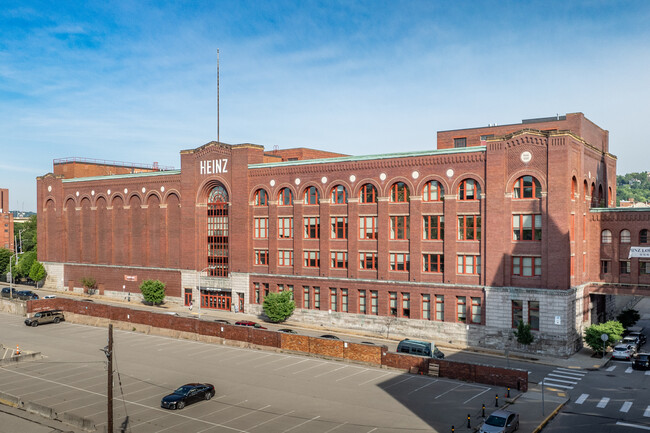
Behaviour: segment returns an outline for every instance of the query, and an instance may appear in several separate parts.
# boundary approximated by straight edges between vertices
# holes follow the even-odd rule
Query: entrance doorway
[[[239,312],[244,312],[244,295],[243,293],[239,293],[238,295],[239,299]]]
[[[232,298],[230,292],[209,291],[201,289],[201,308],[210,309],[222,310],[226,311],[230,311],[231,307]]]
[[[190,288],[185,288],[184,293],[184,305],[187,306],[191,305],[192,301],[192,289]]]

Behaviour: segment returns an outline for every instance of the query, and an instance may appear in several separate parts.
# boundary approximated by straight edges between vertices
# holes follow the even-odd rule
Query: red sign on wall
[[[124,280],[127,281],[137,281],[137,275],[124,275]]]

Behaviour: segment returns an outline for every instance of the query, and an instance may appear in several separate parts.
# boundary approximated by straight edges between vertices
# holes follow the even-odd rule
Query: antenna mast
[[[220,137],[219,132],[220,134],[219,126],[220,128],[220,123],[219,114],[220,116],[219,107],[219,49],[217,49],[217,142],[220,142]]]

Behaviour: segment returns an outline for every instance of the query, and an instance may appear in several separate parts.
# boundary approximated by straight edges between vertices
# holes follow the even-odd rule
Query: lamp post
[[[201,288],[201,281],[202,273],[209,269],[214,269],[217,267],[213,265],[206,267],[199,272],[199,276],[198,281],[199,289],[198,310],[198,318],[200,321],[201,315],[202,293]]]

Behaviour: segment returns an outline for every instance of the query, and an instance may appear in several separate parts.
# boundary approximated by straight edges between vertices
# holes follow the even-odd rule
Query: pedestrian
[[[193,307],[193,301],[190,301],[189,308],[190,311],[192,311]]]

